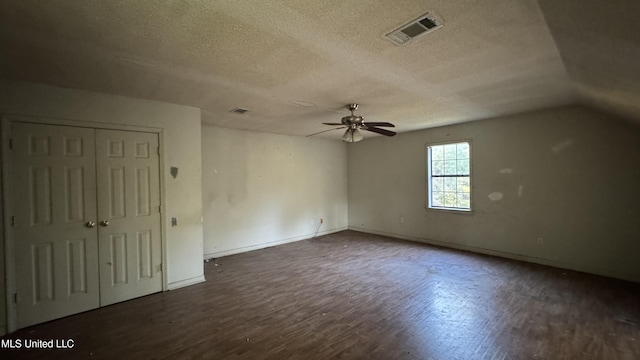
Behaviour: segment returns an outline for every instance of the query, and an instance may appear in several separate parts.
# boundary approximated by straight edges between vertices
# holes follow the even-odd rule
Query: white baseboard
[[[413,241],[443,247],[467,251],[527,262],[559,268],[594,274],[624,280],[635,282],[640,282],[640,276],[636,275],[616,272],[602,269],[587,267],[582,265],[569,263],[541,258],[534,257],[495,250],[445,242],[423,238],[387,232],[356,227],[349,227],[349,230],[379,235],[399,239]]]
[[[167,289],[169,290],[173,290],[184,287],[207,281],[206,280],[203,274],[199,276],[174,282],[167,284]]]
[[[205,260],[222,257],[245,252],[262,249],[269,247],[275,246],[298,241],[310,239],[317,236],[321,236],[346,230],[349,228],[345,227],[339,227],[341,228],[336,228],[322,231],[317,233],[307,234],[295,237],[272,241],[249,246],[218,251],[210,253],[205,254],[204,257]]]

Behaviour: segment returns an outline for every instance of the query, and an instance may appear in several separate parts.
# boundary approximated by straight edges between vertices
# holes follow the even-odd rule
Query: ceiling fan
[[[340,127],[323,131],[309,135],[307,137],[334,130],[346,128],[346,130],[342,138],[343,141],[351,143],[361,141],[363,137],[359,130],[365,130],[388,136],[393,136],[397,134],[395,132],[380,128],[378,127],[396,127],[392,124],[387,122],[364,122],[364,117],[354,115],[354,111],[358,109],[359,105],[357,104],[347,104],[345,107],[351,111],[351,115],[343,117],[342,116],[341,123],[322,123],[326,125],[339,126]]]

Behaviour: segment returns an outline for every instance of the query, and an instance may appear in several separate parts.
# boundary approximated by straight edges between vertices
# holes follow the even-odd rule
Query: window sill
[[[473,215],[473,211],[472,209],[468,210],[460,209],[452,209],[444,208],[430,207],[426,206],[424,210],[431,211],[441,213],[447,213],[463,215]]]

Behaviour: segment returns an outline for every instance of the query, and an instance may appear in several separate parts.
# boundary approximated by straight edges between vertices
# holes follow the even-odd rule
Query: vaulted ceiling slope
[[[539,0],[540,5],[557,46],[574,90],[583,103],[636,121],[640,120],[640,22],[638,18],[640,11],[640,0],[589,0],[585,1],[573,0]]]
[[[334,122],[347,113],[342,105],[357,101],[367,121],[390,121],[402,132],[579,102],[640,120],[640,24],[635,18],[640,11],[638,0],[431,0],[330,0],[138,1],[70,0],[61,1],[3,0],[0,4],[0,77],[11,80],[21,80],[200,107],[206,124],[302,136],[327,129],[321,122]],[[403,47],[384,38],[386,33],[427,12],[441,19],[444,26]],[[251,110],[243,115],[228,112],[237,106]],[[340,139],[341,132],[327,132],[318,136]]]

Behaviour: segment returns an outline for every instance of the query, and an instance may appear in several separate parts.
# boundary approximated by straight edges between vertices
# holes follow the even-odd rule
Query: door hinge
[[[14,298],[13,301],[14,299],[14,304],[17,304],[18,302],[18,296],[17,292],[15,292],[13,298]]]
[[[9,149],[12,150],[13,148],[13,139],[10,138],[9,141]]]
[[[157,154],[160,155],[160,149],[161,148],[157,147]]]
[[[11,219],[11,225],[12,227],[15,226],[15,216],[12,216]]]

